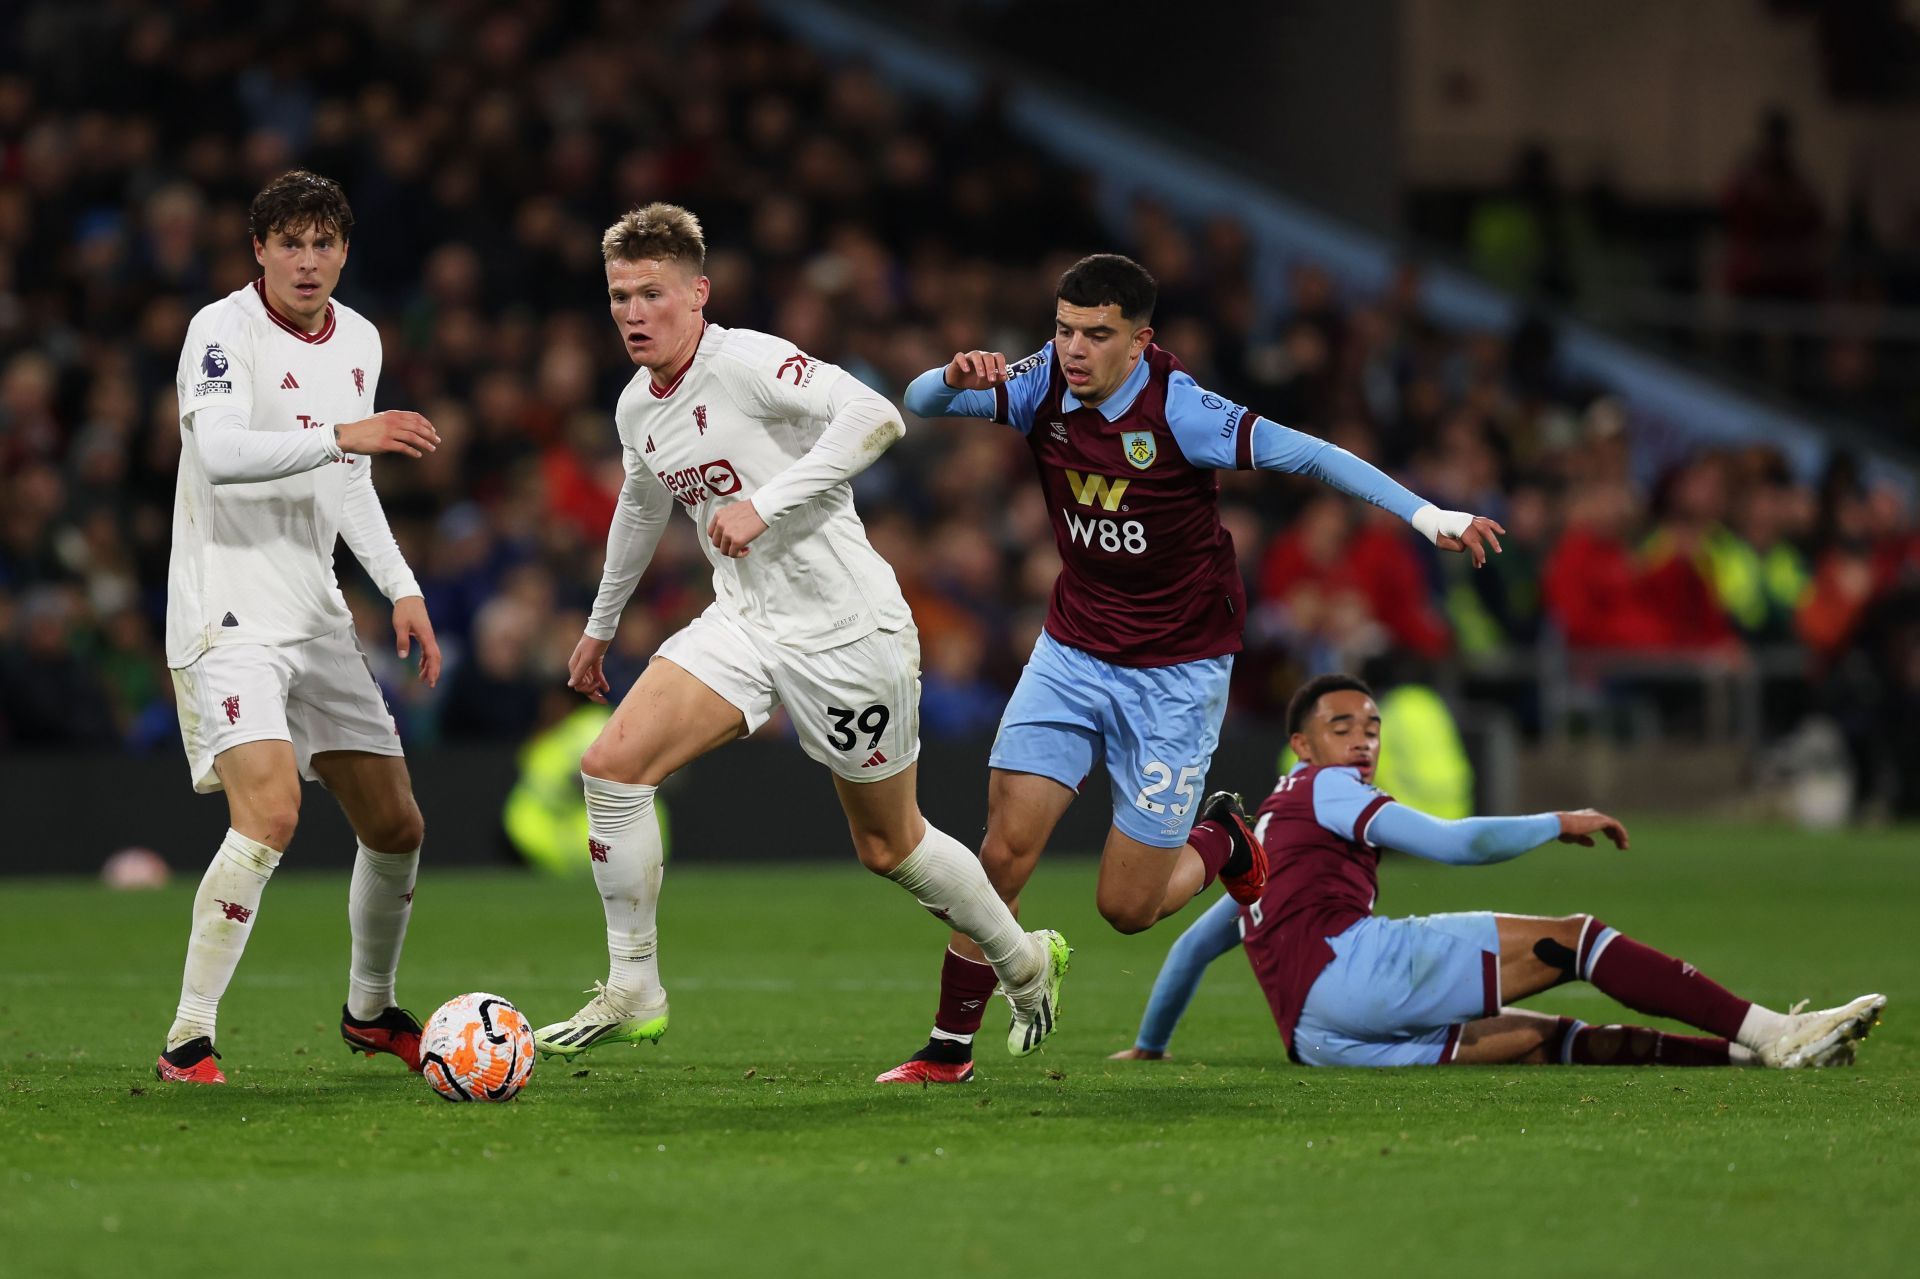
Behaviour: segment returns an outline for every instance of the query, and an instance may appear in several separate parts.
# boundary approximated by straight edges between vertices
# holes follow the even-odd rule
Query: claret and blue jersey
[[[990,763],[995,768],[1035,773],[1077,788],[1096,756],[1104,754],[1113,788],[1116,826],[1144,844],[1172,848],[1185,843],[1224,714],[1232,654],[1240,650],[1246,603],[1233,542],[1218,515],[1218,469],[1258,469],[1306,473],[1409,519],[1423,501],[1370,465],[1333,445],[1288,429],[1198,385],[1170,352],[1150,343],[1120,386],[1096,406],[1083,403],[1069,387],[1050,343],[1010,367],[1004,382],[989,390],[954,390],[938,367],[916,378],[903,398],[916,415],[985,417],[1020,430],[1033,454],[1063,567],[1052,593],[1044,633],[1003,718]]]

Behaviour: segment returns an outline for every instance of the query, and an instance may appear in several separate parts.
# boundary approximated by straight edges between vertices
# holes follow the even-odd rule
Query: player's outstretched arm
[[[1439,819],[1397,803],[1389,803],[1377,814],[1366,836],[1375,845],[1395,848],[1427,859],[1453,864],[1484,865],[1512,859],[1554,840],[1593,846],[1595,833],[1603,834],[1622,850],[1628,847],[1628,833],[1620,821],[1594,809],[1509,817],[1473,817],[1449,821]]]
[[[921,417],[976,417],[997,421],[1025,432],[1031,429],[1034,411],[1047,389],[1053,350],[1051,344],[1010,366],[1003,353],[977,350],[958,352],[946,365],[925,371],[910,383],[901,399],[907,410]]]
[[[633,448],[624,448],[622,461],[626,476],[620,492],[610,530],[601,580],[584,634],[569,661],[568,687],[602,703],[610,686],[603,671],[604,654],[616,632],[619,618],[651,559],[671,511],[672,498]]]
[[[394,537],[372,481],[372,459],[365,458],[350,473],[342,499],[340,530],[343,540],[393,606],[392,619],[398,657],[408,658],[416,641],[420,649],[419,678],[431,687],[436,685],[441,669],[441,654],[421,590]]]
[[[1426,859],[1453,864],[1489,864],[1512,859],[1556,839],[1591,845],[1593,833],[1605,833],[1619,848],[1627,848],[1627,831],[1616,819],[1592,810],[1505,817],[1472,817],[1455,820],[1439,819],[1402,804],[1362,780],[1355,768],[1334,767],[1321,770],[1314,778],[1313,808],[1319,825],[1342,837],[1376,847],[1389,847]]]
[[[1231,898],[1224,895],[1180,935],[1171,948],[1156,979],[1133,1047],[1112,1055],[1113,1059],[1136,1060],[1162,1060],[1175,1028],[1185,1012],[1209,964],[1240,944],[1238,906]]]
[[[1336,489],[1398,515],[1442,550],[1469,553],[1476,568],[1484,565],[1489,552],[1500,553],[1498,534],[1506,531],[1489,517],[1442,509],[1416,495],[1366,461],[1330,443],[1283,426],[1199,387],[1188,374],[1176,373],[1171,376],[1165,416],[1189,462],[1221,469],[1259,469],[1310,475]]]

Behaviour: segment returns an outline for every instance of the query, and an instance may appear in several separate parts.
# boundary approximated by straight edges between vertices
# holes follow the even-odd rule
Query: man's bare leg
[[[667,659],[654,658],[582,759],[582,777],[589,818],[589,856],[606,920],[609,969],[598,995],[570,1019],[541,1027],[534,1036],[541,1052],[570,1057],[599,1043],[654,1041],[667,1029],[667,999],[657,971],[657,910],[665,857],[653,801],[657,786],[680,767],[743,734],[746,720],[740,710],[680,666]]]

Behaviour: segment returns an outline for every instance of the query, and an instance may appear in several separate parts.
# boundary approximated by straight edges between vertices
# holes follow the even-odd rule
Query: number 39
[[[839,751],[851,751],[855,744],[855,726],[861,732],[871,734],[865,749],[871,750],[876,748],[890,721],[890,711],[883,704],[874,704],[860,711],[831,706],[824,708],[834,721],[834,729],[828,736],[829,744]]]
[[[1142,788],[1135,800],[1136,806],[1149,813],[1162,814],[1169,812],[1169,805],[1158,802],[1153,797],[1162,794],[1171,786],[1180,801],[1171,805],[1173,816],[1184,816],[1192,807],[1194,800],[1194,782],[1203,770],[1198,766],[1189,766],[1181,769],[1176,782],[1171,768],[1159,761],[1151,761],[1141,769],[1149,784]]]

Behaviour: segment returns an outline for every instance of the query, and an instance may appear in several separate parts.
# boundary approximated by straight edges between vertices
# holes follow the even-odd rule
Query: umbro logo
[[[1067,442],[1068,434],[1064,421],[1055,421],[1049,423],[1050,430],[1055,441],[1062,443]]]
[[[887,757],[881,752],[876,750],[863,764],[862,768],[871,768],[887,763]]]
[[[281,389],[299,389],[299,385],[290,371],[285,374],[280,385]]]

